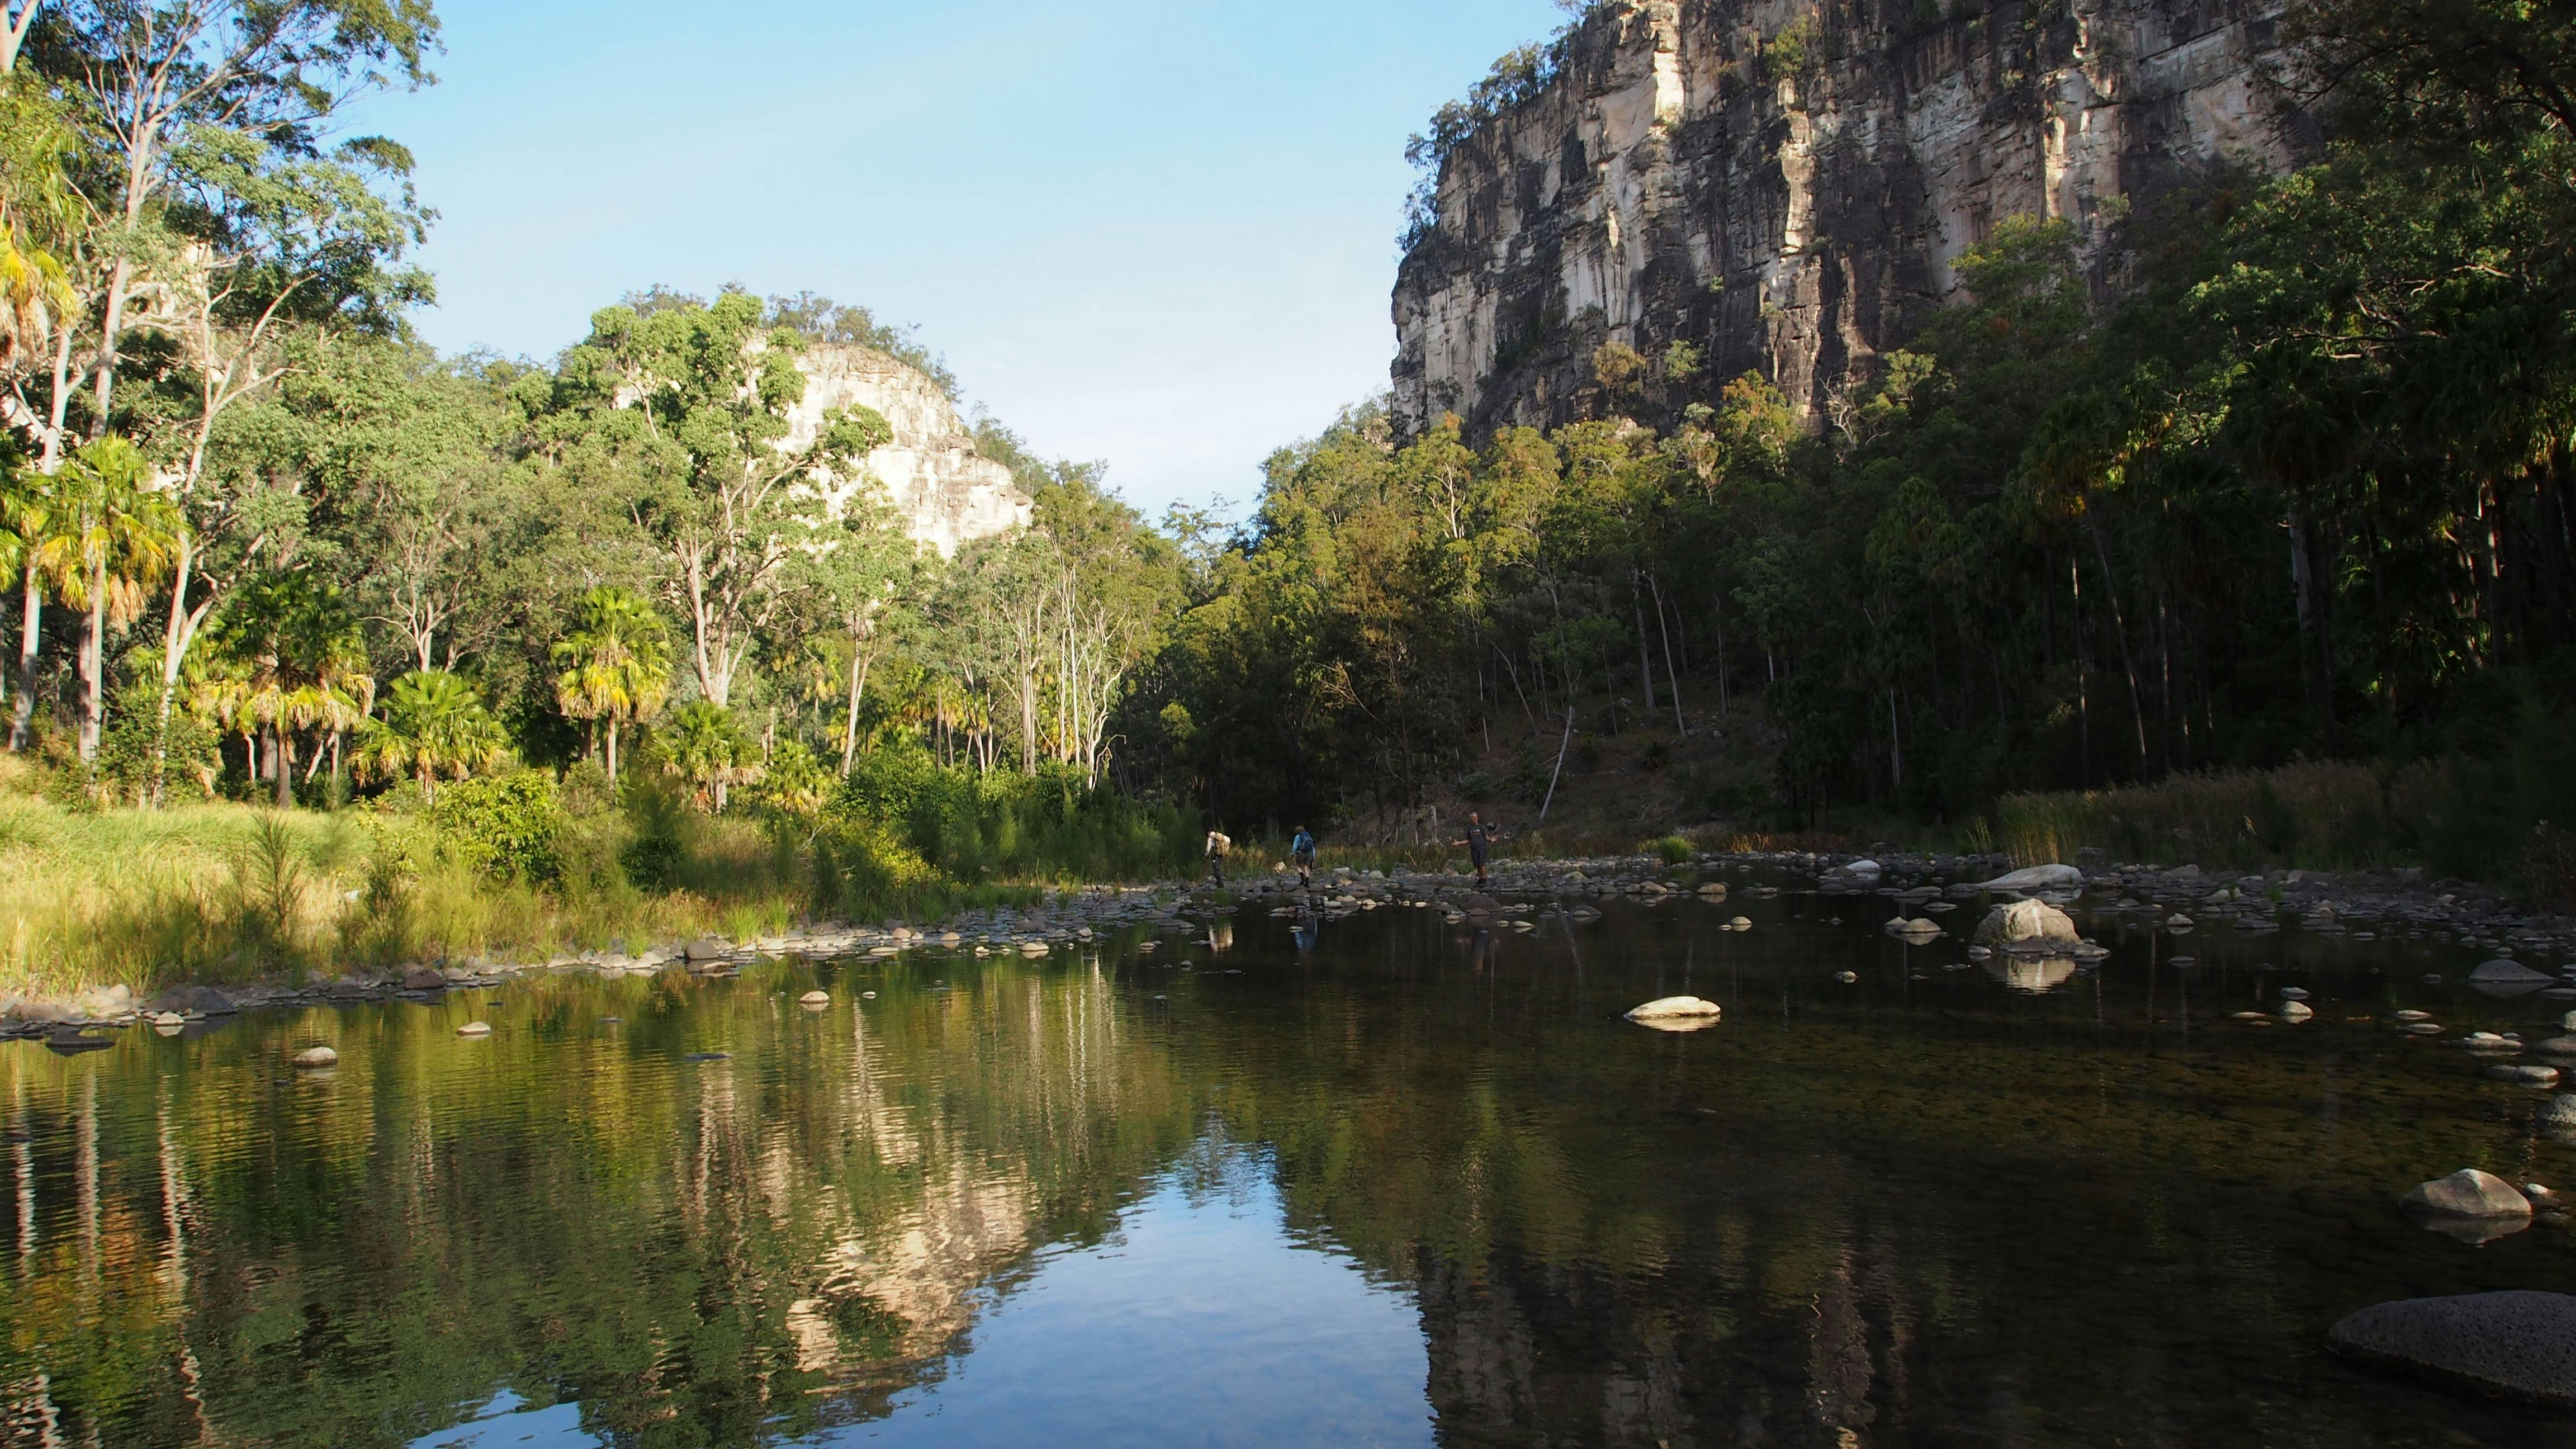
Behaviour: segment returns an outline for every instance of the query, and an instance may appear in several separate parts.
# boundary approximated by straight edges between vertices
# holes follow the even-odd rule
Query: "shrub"
[[[1654,854],[1667,866],[1676,866],[1686,863],[1692,854],[1693,847],[1688,839],[1677,834],[1664,837],[1654,842],[1652,848]]]
[[[429,822],[447,840],[460,863],[481,874],[498,879],[536,884],[550,882],[562,874],[564,840],[570,824],[552,776],[537,770],[521,770],[509,774],[458,781],[443,788],[425,813]]]

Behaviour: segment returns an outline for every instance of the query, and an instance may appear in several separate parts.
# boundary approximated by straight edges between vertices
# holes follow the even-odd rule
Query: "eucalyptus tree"
[[[561,465],[623,490],[632,519],[664,554],[666,593],[688,627],[691,666],[700,694],[720,707],[732,698],[736,676],[785,602],[784,577],[806,538],[832,511],[821,490],[833,479],[849,477],[892,433],[884,418],[868,408],[828,409],[807,441],[792,441],[789,413],[803,398],[806,382],[795,361],[804,339],[790,327],[765,327],[763,303],[747,294],[732,291],[705,305],[683,300],[643,314],[626,305],[597,312],[589,338],[569,353],[555,383],[551,409],[533,429],[536,450]]]

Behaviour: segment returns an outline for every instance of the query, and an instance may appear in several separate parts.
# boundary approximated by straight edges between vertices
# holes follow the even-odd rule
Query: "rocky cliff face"
[[[1954,261],[2010,217],[2065,218],[2099,286],[2120,283],[2120,220],[2229,165],[2280,169],[2312,143],[2274,81],[2276,0],[1602,0],[1567,38],[1554,80],[1452,148],[1438,178],[1437,221],[1405,255],[1392,303],[1400,344],[1392,375],[1398,425],[1409,434],[1454,411],[1477,437],[1508,424],[1553,425],[1600,411],[1594,349],[1619,341],[1656,360],[1677,340],[1702,348],[1704,369],[1688,383],[1649,385],[1667,407],[1756,369],[1819,421],[1935,308],[1957,299]]]
[[[949,400],[929,378],[893,357],[863,347],[826,345],[809,348],[798,360],[808,380],[805,398],[789,415],[788,447],[810,444],[826,409],[864,405],[885,416],[893,430],[893,440],[870,455],[866,463],[916,540],[930,543],[945,557],[967,542],[1029,525],[1034,506],[1004,465],[981,456]],[[857,480],[835,480],[835,504],[859,487]]]

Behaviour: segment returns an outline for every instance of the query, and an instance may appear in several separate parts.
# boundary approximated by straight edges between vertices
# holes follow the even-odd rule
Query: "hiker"
[[[1482,823],[1480,812],[1471,811],[1466,836],[1463,840],[1452,841],[1453,845],[1464,845],[1469,849],[1479,891],[1487,887],[1488,858],[1491,841],[1491,831]]]
[[[1304,888],[1311,888],[1311,879],[1317,851],[1316,842],[1304,826],[1299,825],[1291,842],[1291,853]]]
[[[1205,852],[1214,884],[1219,889],[1224,888],[1223,864],[1232,844],[1229,836],[1211,828],[1206,835]]]

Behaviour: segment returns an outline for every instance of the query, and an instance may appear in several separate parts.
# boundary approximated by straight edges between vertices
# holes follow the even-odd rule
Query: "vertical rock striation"
[[[808,378],[804,399],[789,413],[789,448],[810,444],[827,409],[865,405],[884,416],[892,428],[892,441],[869,455],[866,463],[914,538],[950,557],[962,544],[1029,525],[1034,505],[1002,463],[982,457],[945,393],[926,375],[887,354],[856,346],[816,345],[801,354],[798,365]],[[837,480],[831,491],[836,505],[858,487],[858,480]]]
[[[1397,424],[1407,435],[1454,411],[1478,438],[1509,424],[1552,425],[1597,413],[1603,401],[1590,359],[1602,343],[1623,342],[1649,358],[1649,401],[1672,407],[1750,369],[1766,373],[1812,420],[1828,416],[1880,353],[1901,346],[1927,312],[1956,299],[1955,260],[2009,217],[2064,218],[2098,287],[2120,285],[2119,221],[2163,196],[2233,167],[2279,170],[2313,142],[2273,77],[2277,0],[1599,0],[1565,39],[1550,83],[1491,118],[1449,151],[1437,180],[1436,219],[1407,249],[1392,301],[1400,348],[1392,373]],[[1703,371],[1687,385],[1652,380],[1652,363],[1676,340],[1702,349]]]

